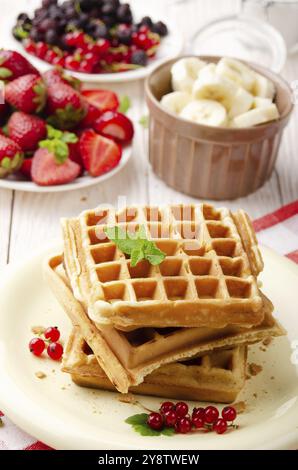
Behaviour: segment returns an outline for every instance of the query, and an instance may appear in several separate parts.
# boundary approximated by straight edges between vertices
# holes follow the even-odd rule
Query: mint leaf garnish
[[[144,128],[148,128],[149,126],[149,116],[147,115],[142,116],[139,120],[139,124],[143,126]]]
[[[139,414],[133,415],[126,419],[125,422],[130,425],[131,425],[135,432],[139,433],[142,436],[158,436],[163,435],[168,436],[172,436],[175,432],[174,428],[165,428],[159,431],[153,429],[148,426],[147,423],[148,414],[144,413]]]
[[[47,124],[47,139],[39,142],[39,147],[48,149],[52,153],[56,156],[55,157],[56,163],[61,164],[65,163],[65,162],[69,156],[69,150],[68,143],[76,143],[78,140],[77,136],[73,133],[69,132],[63,132]]]
[[[158,265],[166,258],[166,254],[159,249],[154,242],[146,238],[146,231],[144,226],[140,226],[138,230],[133,234],[125,231],[121,228],[116,226],[114,227],[106,227],[104,230],[109,239],[114,242],[123,253],[130,255],[131,259],[131,266],[134,267],[143,259],[145,259],[153,265]]]
[[[121,97],[120,102],[120,104],[118,110],[120,112],[126,114],[129,109],[130,109],[131,105],[131,101],[129,97],[125,95],[126,96]]]

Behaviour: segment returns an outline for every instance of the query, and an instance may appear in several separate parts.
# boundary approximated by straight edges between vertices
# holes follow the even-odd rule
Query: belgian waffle
[[[165,365],[156,370],[146,377],[143,383],[137,386],[132,386],[129,390],[138,394],[149,395],[168,398],[229,403],[234,401],[244,385],[245,381],[247,347],[236,347],[228,350],[214,352],[192,360]],[[107,390],[116,391],[114,386],[98,363],[97,359],[81,334],[77,326],[71,333],[63,358],[62,370],[70,374],[73,380],[77,385]]]
[[[101,366],[119,391],[126,392],[129,386],[141,383],[145,377],[161,365],[204,354],[213,350],[229,348],[239,345],[245,345],[260,341],[268,337],[280,336],[285,332],[272,316],[272,304],[264,297],[264,319],[262,323],[249,329],[233,326],[229,326],[222,329],[214,329],[205,327],[195,328],[143,328],[128,332],[124,332],[109,326],[97,326],[87,315],[85,307],[74,297],[67,277],[62,265],[62,256],[57,256],[49,259],[45,266],[46,277],[55,295],[74,325],[79,327],[82,334],[94,352]]]
[[[119,329],[128,329],[142,327],[184,327],[205,326],[221,328],[229,324],[251,326],[263,320],[263,301],[255,278],[264,267],[252,226],[245,212],[239,211],[233,214],[227,209],[217,209],[207,204],[187,206],[177,205],[162,207],[129,207],[118,213],[111,207],[83,212],[77,219],[62,219],[64,241],[64,261],[75,297],[87,305],[90,317],[100,324],[111,324]],[[152,266],[145,259],[133,267],[127,257],[106,235],[104,230],[107,226],[112,227],[118,226],[127,232],[133,232],[141,226],[145,228],[147,238],[152,240],[167,256],[159,266]]]

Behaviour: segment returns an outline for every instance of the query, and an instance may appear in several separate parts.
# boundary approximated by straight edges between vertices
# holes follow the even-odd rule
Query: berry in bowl
[[[120,111],[123,107],[118,97],[114,92],[104,89],[83,89],[80,81],[64,73],[62,68],[53,68],[41,75],[25,58],[16,51],[2,50],[0,53],[1,71],[5,76],[5,104],[0,106],[0,187],[38,192],[42,186],[46,192],[52,187],[64,190],[87,186],[96,183],[118,171],[126,162],[130,155],[131,143],[134,133],[134,128],[130,118]],[[125,96],[127,109],[129,99]]]
[[[162,40],[168,33],[168,27],[161,21],[153,22],[149,16],[143,17],[139,22],[135,22],[130,6],[117,0],[66,0],[60,3],[56,0],[42,0],[40,7],[36,9],[32,15],[22,12],[18,16],[12,30],[13,36],[21,42],[26,52],[40,59],[53,65],[58,65],[74,72],[89,74],[102,74],[131,71],[145,66],[154,58]]]
[[[180,191],[195,197],[221,200],[243,197],[261,187],[271,175],[276,160],[283,131],[290,117],[293,107],[290,87],[279,75],[260,66],[235,59],[211,56],[196,57],[189,56],[164,62],[151,73],[146,82],[146,96],[150,114],[149,139],[149,157],[154,171],[169,185]]]

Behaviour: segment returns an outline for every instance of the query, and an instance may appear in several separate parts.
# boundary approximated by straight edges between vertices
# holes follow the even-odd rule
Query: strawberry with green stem
[[[46,125],[45,121],[37,116],[31,115],[21,112],[14,112],[11,116],[8,122],[8,131],[9,137],[17,143],[21,147],[23,151],[32,151],[36,149],[38,145],[39,141],[45,138],[47,132]]]
[[[10,174],[15,173],[21,166],[23,162],[24,156],[22,150],[18,144],[9,138],[3,135],[0,135],[0,178],[4,178]]]
[[[5,88],[5,97],[7,102],[12,106],[18,110],[29,114],[38,113],[43,110],[46,100],[46,87],[41,77],[34,74],[27,74],[8,83]]]
[[[60,129],[72,129],[82,121],[88,111],[84,100],[80,93],[75,90],[70,86],[63,83],[57,83],[48,87],[48,91],[47,110],[49,115],[48,122],[52,125]]]
[[[0,80],[6,80],[11,81],[15,79],[24,75],[31,74],[40,75],[36,68],[32,66],[28,60],[16,51],[6,50],[0,50]]]
[[[37,184],[43,186],[66,184],[72,181],[78,177],[81,171],[80,165],[76,163],[69,158],[69,144],[77,143],[77,136],[69,132],[63,132],[47,125],[47,138],[39,143],[39,148],[35,153],[32,162],[31,172],[32,180]]]

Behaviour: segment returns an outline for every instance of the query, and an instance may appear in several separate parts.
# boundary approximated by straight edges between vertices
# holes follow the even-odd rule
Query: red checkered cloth
[[[284,255],[298,263],[298,200],[281,208],[274,212],[264,216],[254,221],[254,227],[258,235],[259,242],[271,248],[280,254]],[[20,430],[12,423],[0,412],[0,416],[4,424],[0,429],[0,450],[51,450],[51,448]]]

